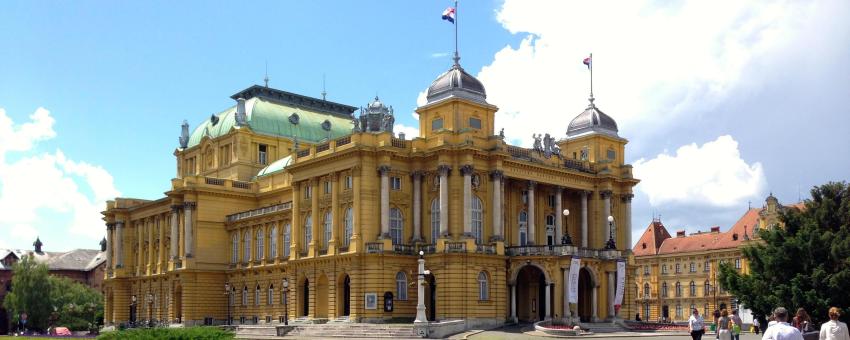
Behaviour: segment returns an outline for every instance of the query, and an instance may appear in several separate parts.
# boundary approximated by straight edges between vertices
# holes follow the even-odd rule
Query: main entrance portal
[[[592,321],[593,311],[592,300],[592,292],[594,287],[591,274],[587,268],[581,268],[579,272],[578,297],[578,312],[581,322],[588,322]]]
[[[528,322],[543,320],[546,315],[546,306],[545,297],[546,281],[545,274],[538,267],[531,265],[525,265],[519,272],[516,279],[517,285],[517,317],[519,321]]]

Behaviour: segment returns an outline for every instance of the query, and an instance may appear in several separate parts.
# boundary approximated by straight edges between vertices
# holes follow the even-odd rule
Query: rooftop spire
[[[269,88],[268,87],[269,78],[268,75],[268,64],[266,60],[265,65],[265,75],[264,79],[265,87]]]
[[[321,94],[322,96],[322,100],[326,100],[326,89],[325,78],[325,74],[323,74],[323,89]]]

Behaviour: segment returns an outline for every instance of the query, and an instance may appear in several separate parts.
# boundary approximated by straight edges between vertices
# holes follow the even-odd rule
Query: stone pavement
[[[533,339],[537,340],[549,338],[559,338],[541,333],[534,330],[532,324],[524,324],[520,325],[514,325],[488,331],[469,331],[452,336],[450,339],[495,340]],[[563,337],[566,338],[584,338],[597,340],[602,339],[613,339],[617,340],[634,339],[652,339],[675,340],[690,340],[691,338],[687,333],[681,332],[619,332],[617,333],[608,333],[574,337]],[[761,334],[757,335],[749,333],[745,333],[740,336],[741,340],[757,340],[761,339]],[[703,340],[714,340],[715,338],[713,333],[704,335]]]

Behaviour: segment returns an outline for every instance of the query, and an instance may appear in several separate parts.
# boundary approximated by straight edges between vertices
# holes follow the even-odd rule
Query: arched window
[[[690,295],[691,297],[695,297],[696,295],[696,285],[694,281],[691,281],[690,284],[689,289],[690,287]]]
[[[397,293],[396,300],[407,300],[407,275],[403,272],[398,272],[396,276],[396,281]]]
[[[438,198],[436,198],[431,201],[431,243],[436,245],[436,241],[439,237],[440,219],[440,202]]]
[[[245,286],[243,287],[242,296],[242,304],[243,306],[247,306],[248,302],[248,293],[247,286]]]
[[[235,302],[237,292],[235,287],[231,287],[231,290],[229,296],[229,302],[231,306],[235,306],[236,304],[236,300]],[[168,297],[166,294],[166,306],[167,304]]]
[[[489,300],[489,286],[488,277],[486,273],[482,271],[483,272],[479,272],[478,276],[479,296],[479,300]]]
[[[681,319],[683,317],[683,313],[682,306],[679,304],[677,304],[676,307],[676,317]]]
[[[270,258],[273,259],[277,257],[278,239],[278,234],[277,225],[272,223],[272,227],[270,233],[270,248],[269,250]]]
[[[662,291],[661,293],[662,297],[667,297],[668,295],[668,287],[666,282],[663,282],[662,285]]]
[[[251,258],[251,241],[252,239],[250,231],[245,230],[243,240],[243,262],[250,262]]]
[[[328,249],[329,245],[329,241],[332,237],[332,221],[333,217],[331,212],[329,211],[324,214],[324,222],[323,227],[324,233],[322,241],[322,249]]]
[[[260,288],[259,284],[256,286],[254,299],[255,305],[259,306],[260,304],[260,296],[261,298],[260,291],[261,291]]]
[[[471,223],[472,233],[476,241],[476,244],[483,244],[483,205],[481,201],[478,197],[473,196],[471,204]]]
[[[528,215],[526,211],[521,211],[519,215],[519,245],[522,246],[526,245],[528,242],[527,236],[528,231],[527,229]]]
[[[268,305],[272,305],[273,303],[274,289],[273,284],[270,284],[267,291],[267,303]]]
[[[391,208],[389,220],[390,224],[390,234],[393,244],[401,244],[403,237],[403,218],[400,210],[396,208]]]
[[[232,234],[232,252],[231,261],[232,263],[236,263],[238,262],[239,250],[239,235],[238,231]]]
[[[644,296],[648,297],[650,293],[650,287],[649,283],[645,283],[644,286]]]
[[[677,297],[681,297],[682,295],[682,290],[680,282],[676,282],[675,287],[676,298]]]
[[[310,212],[309,211],[305,221],[304,228],[304,241],[302,247],[302,251],[306,253],[309,248],[309,243],[311,242],[312,238],[312,218],[310,214]]]
[[[353,232],[353,212],[351,207],[346,209],[344,216],[344,230],[343,245],[347,247],[350,245],[350,240],[352,236]]]
[[[261,227],[256,230],[255,236],[256,234],[256,241],[257,247],[255,257],[257,261],[261,260],[263,258],[264,254],[264,240],[265,240],[263,228]]]
[[[707,296],[710,294],[711,290],[711,286],[709,282],[710,281],[705,281],[704,284],[704,289],[703,296]]]
[[[284,227],[284,241],[283,255],[285,258],[289,258],[290,254],[291,238],[291,224],[287,223]]]

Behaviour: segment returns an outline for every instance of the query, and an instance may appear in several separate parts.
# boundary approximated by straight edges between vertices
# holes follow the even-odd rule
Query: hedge
[[[99,340],[123,340],[127,339],[136,340],[152,340],[156,339],[173,340],[193,340],[197,339],[202,340],[234,339],[234,333],[215,327],[189,327],[187,328],[139,328],[105,332],[96,338]]]

